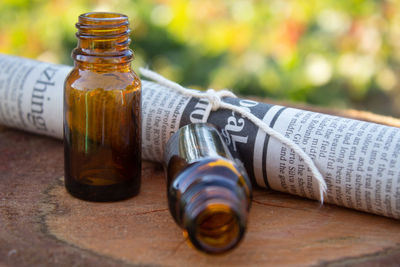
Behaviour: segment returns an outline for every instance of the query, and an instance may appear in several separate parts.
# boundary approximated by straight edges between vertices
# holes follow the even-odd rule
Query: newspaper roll
[[[400,129],[382,125],[275,105],[237,98],[224,98],[223,101],[242,107],[261,119],[271,127],[296,143],[311,157],[322,174],[328,186],[326,202],[393,218],[400,219]],[[0,124],[62,139],[62,121],[63,89],[64,79],[72,67],[51,64],[15,57],[0,55]],[[260,186],[316,200],[318,194],[318,187],[304,161],[289,148],[267,135],[250,122],[231,110],[219,110],[210,114],[208,121],[219,127],[224,138],[233,154],[239,155],[254,183]],[[203,117],[208,104],[207,100],[182,95],[171,89],[149,81],[142,81],[142,129],[143,159],[162,162],[164,147],[170,136],[184,125],[203,121]]]

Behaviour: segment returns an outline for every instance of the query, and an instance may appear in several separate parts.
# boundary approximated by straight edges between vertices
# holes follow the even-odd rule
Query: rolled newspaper
[[[398,219],[400,218],[400,128],[393,127],[281,106],[268,104],[245,99],[225,97],[222,101],[244,108],[301,147],[313,160],[328,185],[325,202]],[[12,56],[0,55],[0,124],[62,139],[63,86],[64,80],[72,67],[50,64]],[[318,186],[303,159],[281,142],[271,138],[252,123],[233,111],[221,109],[210,114],[207,121],[218,126],[226,142],[233,153],[240,156],[254,184],[272,189],[313,199],[318,199]],[[142,80],[142,153],[143,159],[162,162],[164,147],[170,136],[184,125],[203,121],[208,104],[208,100],[183,95],[168,87],[153,82]]]

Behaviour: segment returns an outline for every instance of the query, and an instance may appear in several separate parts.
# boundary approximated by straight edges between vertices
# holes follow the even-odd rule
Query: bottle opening
[[[111,38],[115,38],[119,35],[123,35],[128,36],[130,31],[129,26],[129,21],[127,16],[122,14],[117,13],[97,12],[93,12],[80,15],[76,26],[78,30],[77,34],[79,38],[86,37],[86,38],[99,36]]]
[[[79,20],[83,19],[84,20],[95,20],[100,18],[100,19],[113,21],[121,19],[127,19],[127,16],[119,13],[105,12],[88,12],[90,13],[86,13],[79,16]]]
[[[189,233],[189,236],[194,246],[208,253],[215,254],[226,252],[236,246],[242,238],[244,231],[244,227],[242,226],[237,213],[228,206],[219,204],[215,204],[208,207],[196,216],[194,226],[194,233]]]

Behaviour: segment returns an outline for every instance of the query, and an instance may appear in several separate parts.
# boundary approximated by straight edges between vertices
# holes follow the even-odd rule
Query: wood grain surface
[[[313,266],[317,265],[332,266],[400,266],[400,221],[330,205],[320,206],[318,202],[302,199],[298,197],[266,190],[256,189],[245,238],[237,249],[221,256],[204,255],[188,246],[180,230],[173,221],[167,208],[164,175],[160,164],[144,162],[142,172],[143,181],[141,193],[136,197],[121,202],[105,203],[86,202],[71,197],[65,190],[63,184],[63,147],[60,141],[14,130],[0,126],[0,266],[206,266]]]

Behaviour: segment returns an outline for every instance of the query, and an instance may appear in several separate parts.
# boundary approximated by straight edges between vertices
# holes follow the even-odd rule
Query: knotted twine
[[[216,111],[219,109],[227,109],[239,113],[242,117],[246,118],[271,137],[276,139],[290,148],[302,158],[305,163],[306,163],[318,184],[319,190],[319,199],[322,204],[323,202],[324,194],[326,193],[327,187],[325,180],[312,159],[301,147],[291,140],[269,126],[264,122],[251,113],[238,106],[233,105],[222,101],[222,97],[229,97],[236,98],[237,96],[229,90],[222,90],[216,91],[213,89],[209,89],[205,92],[203,92],[185,88],[175,82],[171,81],[157,73],[145,68],[140,68],[139,70],[142,76],[176,91],[185,96],[207,99],[209,103],[205,111],[203,122],[207,122],[211,111]]]

